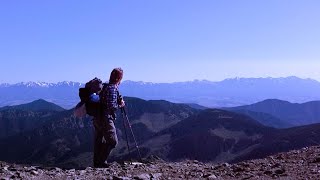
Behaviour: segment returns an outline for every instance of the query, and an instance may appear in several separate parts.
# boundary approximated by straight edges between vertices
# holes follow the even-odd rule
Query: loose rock
[[[139,175],[134,177],[134,179],[141,180],[148,180],[152,177],[148,174],[141,174]]]

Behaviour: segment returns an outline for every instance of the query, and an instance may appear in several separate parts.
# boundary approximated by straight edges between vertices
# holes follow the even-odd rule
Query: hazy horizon
[[[201,79],[197,79],[182,81],[163,82],[156,82],[137,80],[132,80],[126,79],[128,80],[123,80],[122,82],[130,81],[134,82],[153,83],[176,83],[187,82],[204,81],[215,82],[219,82],[230,79],[266,79],[270,78],[275,79],[288,78],[292,78],[292,77],[301,79],[306,80],[314,80],[320,83],[320,81],[316,79],[312,78],[304,78],[296,76],[277,77],[273,77],[270,76],[266,77],[235,77],[227,78],[219,80],[213,80]],[[62,81],[51,82],[43,81],[20,81],[11,83],[5,82],[0,82],[0,84],[10,84],[10,85],[22,83],[27,83],[31,82],[36,83],[52,83],[54,84],[64,82],[69,82],[82,83],[86,83],[87,81],[85,82],[76,81],[70,80],[66,80]],[[103,80],[102,78],[103,82],[105,82],[104,78]],[[93,76],[92,79],[94,78]],[[89,81],[90,79],[87,80]]]

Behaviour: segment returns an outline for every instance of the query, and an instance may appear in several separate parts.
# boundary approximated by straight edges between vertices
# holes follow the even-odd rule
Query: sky
[[[295,76],[320,80],[320,0],[312,0],[199,0],[98,0],[94,1],[74,0],[56,0],[52,1],[34,0],[23,1],[11,0],[1,0],[0,5],[0,83],[15,83],[25,81],[40,81],[49,82],[70,81],[85,82],[96,76],[106,81],[112,69],[120,66],[124,71],[124,80],[155,82],[171,82],[201,80],[219,81],[227,78],[242,77],[278,77]]]

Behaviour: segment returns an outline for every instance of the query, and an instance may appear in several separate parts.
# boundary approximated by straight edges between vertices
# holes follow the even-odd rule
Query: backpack
[[[85,114],[96,117],[102,114],[102,105],[100,102],[98,93],[102,90],[102,82],[100,79],[96,78],[95,78],[86,83],[84,88],[79,88],[79,95],[81,102],[76,106],[76,110],[77,112],[77,107],[82,108],[84,108],[83,106],[85,106],[85,108],[86,113],[84,113],[82,112],[82,115]],[[79,115],[80,117],[81,115],[81,114]]]

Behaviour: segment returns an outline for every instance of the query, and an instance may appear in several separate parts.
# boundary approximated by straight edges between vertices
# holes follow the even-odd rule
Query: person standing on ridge
[[[108,167],[106,161],[112,150],[117,146],[118,140],[114,123],[116,119],[116,110],[120,108],[125,106],[125,103],[119,93],[118,88],[122,79],[123,75],[123,70],[120,68],[116,68],[112,70],[110,76],[109,83],[104,83],[103,88],[100,94],[100,101],[102,104],[103,111],[102,115],[94,118],[93,122],[95,131],[94,136],[94,157],[93,159],[94,167],[101,168]]]

